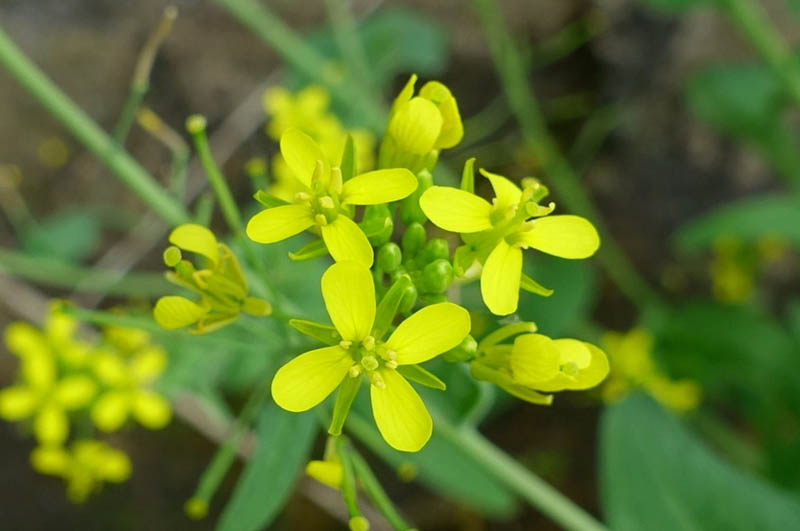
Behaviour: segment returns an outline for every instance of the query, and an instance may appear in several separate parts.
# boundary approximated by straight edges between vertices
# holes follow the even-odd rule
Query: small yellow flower
[[[319,144],[321,150],[334,165],[340,165],[347,136],[353,137],[358,169],[362,172],[372,170],[375,164],[374,155],[375,138],[372,133],[364,129],[346,130],[336,116],[329,111],[330,95],[324,87],[317,85],[309,85],[295,94],[282,87],[275,87],[267,90],[264,95],[264,109],[272,118],[267,127],[267,135],[278,141],[286,130],[297,128],[308,135]],[[272,182],[269,188],[271,194],[286,201],[292,201],[296,193],[303,191],[304,185],[295,176],[280,154],[276,154],[272,160]]]
[[[491,381],[514,396],[532,403],[549,405],[552,401],[552,395],[544,394],[567,390],[584,390],[594,387],[604,380],[609,372],[609,364],[605,353],[595,345],[574,339],[552,339],[539,333],[525,333],[517,336],[512,345],[495,343],[509,336],[501,330],[494,340],[482,341],[478,348],[478,355],[470,364],[471,372],[477,379]],[[508,326],[511,335],[520,330],[518,324]]]
[[[76,343],[73,337],[75,327],[72,319],[58,312],[54,305],[43,331],[23,322],[13,323],[6,328],[5,339],[7,347],[20,358],[20,372],[18,382],[0,391],[0,417],[9,421],[32,420],[34,435],[41,444],[58,444],[66,440],[69,432],[68,413],[87,407],[97,392],[97,385],[89,375],[64,369],[73,369],[68,362],[75,359],[75,353],[80,352],[82,357],[87,346],[82,342]]]
[[[110,330],[111,339],[93,354],[91,365],[96,377],[104,388],[91,409],[91,417],[96,426],[102,431],[109,432],[118,430],[131,415],[142,425],[151,429],[158,429],[167,425],[171,417],[171,409],[169,403],[160,395],[151,389],[152,383],[162,374],[167,362],[167,355],[162,347],[147,342],[135,345],[134,350],[126,351],[115,348],[115,341],[119,341],[120,331],[114,328]]]
[[[164,258],[166,265],[176,268],[174,272],[167,273],[167,278],[174,283],[195,292],[202,297],[198,302],[179,296],[165,296],[158,300],[153,311],[154,318],[159,325],[169,330],[179,329],[195,324],[192,333],[200,334],[212,332],[236,320],[241,312],[262,316],[271,314],[271,306],[266,301],[248,296],[248,286],[237,258],[225,244],[219,242],[210,230],[198,224],[184,224],[174,229],[168,239],[174,245],[165,251]],[[206,263],[199,269],[187,260],[183,259],[180,249],[195,253]]]
[[[688,411],[696,408],[700,403],[702,392],[698,383],[689,379],[673,380],[661,371],[653,358],[653,338],[645,329],[635,328],[626,333],[608,332],[603,336],[603,343],[607,350],[612,362],[611,376],[601,391],[605,402],[614,402],[626,396],[631,389],[640,388],[651,395],[664,406],[678,412]]]
[[[266,209],[251,218],[247,226],[247,235],[253,240],[260,243],[274,243],[313,228],[319,231],[331,256],[337,261],[353,260],[370,267],[373,261],[373,250],[366,236],[353,220],[353,206],[358,205],[374,205],[400,200],[411,194],[417,188],[417,180],[411,172],[402,168],[380,170],[362,173],[343,183],[340,169],[331,165],[317,143],[307,135],[296,129],[292,129],[285,132],[281,138],[281,153],[294,174],[303,184],[303,191],[297,193],[293,203]]]
[[[425,191],[420,198],[420,205],[426,216],[436,225],[446,230],[460,233],[466,245],[457,253],[457,257],[463,253],[484,265],[480,276],[482,299],[493,314],[507,315],[517,311],[520,287],[524,288],[522,268],[522,249],[532,248],[561,258],[582,259],[594,255],[600,244],[598,233],[592,224],[584,218],[571,215],[549,215],[556,206],[552,203],[546,207],[538,204],[547,193],[546,187],[530,179],[522,190],[507,178],[481,170],[494,189],[495,197],[492,203],[467,191],[449,187],[433,186]]]
[[[397,370],[399,366],[422,363],[457,346],[470,331],[469,312],[453,303],[443,303],[427,306],[403,321],[385,341],[373,335],[373,326],[376,314],[375,291],[372,275],[365,265],[349,260],[333,264],[324,274],[321,283],[323,298],[330,317],[342,339],[341,344],[309,351],[295,358],[279,369],[272,382],[272,394],[276,404],[289,411],[305,411],[319,404],[347,378],[360,378],[365,375],[369,381],[373,414],[380,433],[390,446],[401,451],[417,451],[423,447],[432,434],[432,420],[420,397],[404,377]]]
[[[339,461],[331,459],[327,460],[312,460],[306,466],[305,473],[317,481],[337,490],[341,489],[343,478],[343,468]]]
[[[92,492],[98,491],[104,482],[121,483],[128,479],[131,471],[131,463],[126,454],[98,440],[80,440],[73,443],[69,450],[57,445],[39,446],[30,455],[31,466],[38,472],[63,478],[67,483],[67,495],[74,503],[83,503]]]

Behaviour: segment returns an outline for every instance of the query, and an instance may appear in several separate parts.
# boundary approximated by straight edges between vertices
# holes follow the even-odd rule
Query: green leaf
[[[299,414],[287,412],[271,404],[262,410],[257,425],[258,442],[255,452],[245,467],[233,493],[222,513],[217,526],[218,531],[255,531],[265,528],[280,511],[291,494],[300,470],[307,460],[317,428],[316,419],[312,413]]]
[[[604,509],[610,528],[616,531],[665,531],[686,530],[709,531],[783,531],[796,528],[800,518],[800,506],[795,499],[760,480],[742,473],[720,460],[673,418],[644,396],[634,395],[623,402],[608,408],[602,418],[601,433],[601,475]]]
[[[644,3],[655,9],[671,12],[677,12],[705,5],[712,4],[717,0],[644,0]]]
[[[78,262],[88,257],[96,248],[100,240],[100,225],[96,216],[84,211],[71,211],[52,215],[39,223],[28,227],[21,236],[21,246],[29,254],[35,256],[44,256],[68,262]]]
[[[719,236],[733,236],[747,243],[753,243],[763,236],[779,236],[800,248],[800,200],[790,196],[780,196],[776,195],[745,199],[725,205],[707,214],[694,219],[682,225],[673,237],[674,244],[678,251],[689,254],[701,251],[710,247]]]

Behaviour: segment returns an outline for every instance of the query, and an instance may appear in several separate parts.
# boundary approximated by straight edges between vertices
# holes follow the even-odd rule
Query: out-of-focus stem
[[[657,293],[632,265],[605,226],[597,210],[577,175],[561,152],[548,130],[538,102],[532,93],[524,63],[493,0],[473,0],[487,39],[492,56],[510,105],[520,124],[523,135],[544,172],[550,177],[548,183],[571,211],[590,219],[597,228],[603,241],[597,256],[605,271],[623,293],[640,308],[659,302],[660,298]]]
[[[189,217],[181,205],[168,194],[149,174],[145,169],[126,152],[81,109],[33,64],[0,27],[0,64],[84,145],[114,174],[169,224],[175,225],[188,221]]]

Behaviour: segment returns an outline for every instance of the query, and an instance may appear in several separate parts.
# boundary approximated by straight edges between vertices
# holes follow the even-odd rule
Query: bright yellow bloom
[[[556,206],[552,203],[546,207],[538,204],[547,194],[547,189],[536,181],[525,182],[523,190],[505,177],[481,170],[494,189],[495,197],[491,203],[478,196],[464,190],[449,187],[433,186],[424,192],[420,199],[420,205],[426,216],[436,225],[446,230],[460,233],[466,245],[457,252],[457,256],[468,256],[467,265],[456,272],[463,274],[474,259],[484,265],[481,274],[481,291],[484,302],[493,314],[507,315],[517,311],[520,287],[527,289],[522,270],[522,249],[532,248],[561,258],[580,259],[589,257],[599,248],[600,240],[595,227],[586,218],[570,215],[548,216]]]
[[[657,366],[653,357],[653,338],[645,329],[635,328],[626,333],[608,332],[603,336],[603,343],[607,350],[612,362],[612,373],[602,390],[603,399],[607,402],[613,402],[622,399],[632,388],[639,388],[648,393],[667,408],[680,412],[695,409],[700,403],[702,391],[698,383],[689,379],[672,380]]]
[[[525,333],[517,336],[511,345],[498,343],[513,334],[524,331],[524,325],[530,325],[529,330],[536,330],[532,323],[517,323],[503,328],[492,334],[479,344],[477,357],[470,364],[471,372],[477,379],[491,381],[514,396],[532,403],[549,405],[553,398],[549,393],[567,390],[584,390],[594,387],[604,380],[609,372],[609,363],[605,353],[595,345],[574,339],[552,339],[539,333]]]
[[[445,85],[436,81],[430,81],[423,86],[416,97],[414,93],[417,76],[413,74],[393,103],[386,132],[382,140],[379,155],[379,167],[405,166],[416,173],[425,168],[431,169],[437,160],[440,149],[455,147],[463,137],[463,126],[456,100]]]
[[[126,454],[98,440],[79,440],[72,444],[69,450],[57,445],[41,446],[34,449],[30,456],[31,466],[40,473],[62,477],[67,483],[67,492],[69,499],[76,503],[84,502],[92,492],[99,490],[103,482],[122,483],[130,477],[131,463]]]
[[[331,256],[337,261],[352,260],[370,267],[373,261],[373,250],[366,236],[352,218],[354,205],[374,205],[400,200],[411,194],[417,188],[417,180],[411,172],[403,168],[379,170],[363,173],[343,182],[340,168],[332,166],[317,143],[307,135],[296,129],[292,129],[285,132],[281,139],[281,153],[294,174],[303,184],[303,190],[295,195],[293,203],[266,209],[252,217],[247,226],[247,235],[253,240],[260,243],[273,243],[285,239],[312,228],[319,231]]]
[[[361,129],[346,130],[336,116],[329,111],[330,95],[326,89],[318,85],[309,85],[295,94],[282,87],[273,87],[264,93],[264,108],[272,118],[267,127],[268,135],[278,141],[286,130],[296,128],[307,134],[318,143],[322,151],[334,165],[340,165],[347,136],[351,135],[354,143],[358,170],[364,172],[373,169],[375,162],[373,153],[375,144],[374,135],[367,130]],[[303,185],[294,175],[280,154],[276,154],[272,160],[272,182],[269,189],[270,194],[286,201],[291,201],[297,192],[303,192]]]
[[[317,481],[337,490],[341,489],[343,478],[343,471],[341,463],[336,460],[312,460],[306,466],[305,473]]]
[[[71,369],[70,362],[77,360],[82,362],[88,351],[86,343],[74,341],[75,322],[70,318],[60,313],[54,304],[43,331],[23,322],[13,323],[6,328],[5,339],[8,350],[20,357],[20,372],[18,382],[0,391],[0,417],[10,421],[32,420],[34,435],[41,444],[57,444],[66,440],[69,432],[68,413],[87,407],[97,392],[97,385],[89,375],[78,372],[65,372],[65,369]]]
[[[417,451],[423,447],[432,434],[432,420],[419,395],[397,369],[401,366],[422,363],[457,346],[470,331],[469,312],[452,303],[434,304],[421,309],[402,322],[385,341],[372,334],[376,313],[375,291],[372,275],[365,265],[351,261],[343,261],[333,265],[323,275],[321,283],[323,297],[330,317],[342,340],[338,345],[318,349],[299,355],[279,369],[272,383],[272,395],[278,405],[289,411],[305,411],[319,404],[347,378],[361,378],[363,374],[369,381],[373,415],[380,432],[389,445],[401,451]]]
[[[131,351],[118,348],[119,343],[120,329],[112,328],[106,344],[97,350],[92,357],[91,366],[96,377],[104,388],[91,409],[91,417],[96,426],[102,431],[109,432],[118,430],[131,415],[142,425],[151,429],[163,428],[171,419],[171,408],[166,399],[151,389],[152,383],[162,374],[167,362],[167,352],[161,347],[148,342],[133,343]],[[133,334],[124,339],[134,339]]]
[[[248,286],[237,258],[225,244],[219,242],[210,230],[198,224],[184,224],[174,229],[168,238],[174,247],[169,247],[164,254],[165,263],[176,271],[167,273],[167,278],[174,283],[195,292],[202,297],[197,303],[181,296],[165,296],[158,300],[152,312],[157,323],[170,331],[195,324],[192,333],[199,334],[212,332],[236,320],[241,312],[262,316],[271,314],[271,307],[268,302],[248,296]],[[182,258],[180,249],[198,254],[204,263],[198,270],[191,262]]]

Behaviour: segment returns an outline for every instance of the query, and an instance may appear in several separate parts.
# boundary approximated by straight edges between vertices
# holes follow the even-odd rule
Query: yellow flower
[[[69,450],[57,445],[39,446],[30,455],[31,466],[40,473],[63,478],[67,483],[67,492],[69,499],[76,503],[84,502],[93,491],[99,490],[103,482],[122,483],[130,477],[131,464],[126,454],[98,440],[80,440],[73,443]]]
[[[327,460],[312,460],[306,466],[305,473],[317,481],[335,489],[340,490],[343,479],[343,468],[339,461],[331,459]]]
[[[181,296],[165,296],[158,300],[153,311],[154,318],[159,325],[168,330],[178,329],[195,324],[192,333],[199,334],[212,332],[236,320],[241,312],[262,316],[271,314],[271,307],[268,302],[248,296],[248,286],[236,256],[225,244],[219,242],[210,230],[198,224],[184,224],[174,229],[168,239],[173,245],[164,252],[165,264],[175,268],[175,272],[167,273],[167,278],[174,283],[195,292],[202,297],[197,303]],[[192,263],[182,258],[180,249],[195,253],[206,263],[198,270]]]
[[[91,417],[96,426],[102,431],[109,432],[118,430],[131,415],[142,425],[151,429],[158,429],[167,425],[171,417],[171,409],[167,400],[151,389],[152,383],[162,374],[167,362],[167,355],[163,348],[148,342],[139,345],[135,350],[126,352],[118,349],[113,342],[107,341],[105,345],[97,350],[92,357],[91,366],[97,378],[105,388],[91,408]],[[111,329],[111,340],[118,340],[120,332],[116,329]]]
[[[716,300],[725,303],[735,304],[742,303],[751,297],[755,286],[757,269],[756,256],[749,256],[743,242],[733,237],[722,236],[714,242],[713,249],[714,255],[709,267],[712,284],[712,294]]]
[[[433,186],[424,192],[420,199],[420,205],[426,216],[436,225],[446,230],[461,233],[465,244],[456,254],[457,258],[467,256],[466,263],[456,267],[457,274],[463,274],[474,259],[483,264],[480,280],[483,300],[493,314],[507,315],[517,311],[520,287],[540,293],[546,290],[522,273],[522,249],[532,248],[561,258],[580,259],[590,257],[599,247],[600,241],[597,231],[589,221],[581,217],[570,215],[548,216],[556,206],[551,202],[547,207],[537,204],[547,193],[546,187],[530,179],[522,190],[507,178],[482,170],[482,174],[491,182],[495,195],[492,203],[467,191],[449,187]]]
[[[246,230],[249,237],[258,243],[272,243],[288,238],[313,227],[319,231],[331,256],[337,261],[353,260],[370,267],[373,261],[373,250],[366,236],[353,220],[353,205],[375,205],[399,200],[411,194],[417,188],[417,180],[408,170],[401,168],[380,170],[363,173],[343,182],[339,167],[332,167],[317,143],[307,135],[296,129],[290,129],[281,136],[281,153],[294,174],[303,184],[303,190],[295,195],[293,203],[269,208],[253,216],[248,223]]]
[[[20,371],[18,383],[0,390],[0,417],[10,421],[32,420],[34,435],[41,444],[57,444],[66,440],[69,430],[68,412],[87,407],[97,392],[96,383],[88,375],[74,372],[65,373],[62,368],[71,368],[68,362],[73,360],[76,352],[85,353],[86,344],[76,343],[72,337],[75,327],[72,319],[58,312],[54,305],[43,332],[27,323],[13,323],[6,328],[5,339],[8,349],[20,357]]]
[[[463,137],[463,126],[456,100],[445,85],[436,81],[430,81],[421,88],[418,95],[414,97],[414,92],[417,76],[413,74],[393,103],[390,113],[387,129],[382,141],[379,156],[379,167],[403,166],[417,172],[426,167],[430,169],[435,163],[439,150],[453,147],[459,143]]]
[[[380,433],[390,446],[401,451],[419,451],[429,439],[432,431],[432,420],[420,397],[398,370],[402,366],[422,363],[457,346],[470,331],[469,312],[453,303],[443,303],[427,306],[403,321],[385,341],[374,335],[373,327],[376,315],[375,290],[372,276],[367,267],[356,262],[344,261],[333,265],[323,275],[321,285],[324,301],[332,322],[342,339],[339,344],[304,353],[284,365],[276,374],[272,383],[272,397],[280,407],[293,412],[305,411],[319,404],[348,378],[368,377],[373,414]]]
[[[639,388],[648,393],[667,408],[680,412],[692,410],[698,406],[703,392],[697,382],[688,379],[672,380],[657,366],[653,357],[653,338],[645,329],[635,328],[626,333],[607,332],[602,339],[611,359],[613,368],[610,378],[603,388],[602,395],[605,402],[613,402],[625,397],[632,388]]]
[[[368,171],[374,168],[374,152],[375,139],[373,134],[367,130],[361,129],[346,130],[335,115],[329,111],[330,97],[328,91],[319,85],[309,85],[295,94],[282,87],[275,87],[267,90],[264,95],[264,106],[266,111],[272,118],[267,127],[267,134],[277,141],[289,129],[297,128],[308,135],[319,144],[321,150],[334,165],[340,166],[347,134],[353,138],[359,172]],[[297,192],[302,192],[304,187],[301,181],[297,179],[280,154],[276,154],[272,160],[272,174],[273,180],[269,188],[271,194],[286,201],[291,201]]]
[[[584,390],[594,387],[604,380],[609,372],[609,364],[605,353],[595,345],[575,339],[552,339],[539,333],[525,333],[517,336],[512,345],[497,343],[523,330],[530,324],[529,330],[536,330],[532,323],[514,323],[491,334],[479,344],[477,356],[470,364],[471,373],[479,380],[491,381],[514,396],[532,403],[549,405],[553,398],[549,393],[567,390]]]

